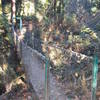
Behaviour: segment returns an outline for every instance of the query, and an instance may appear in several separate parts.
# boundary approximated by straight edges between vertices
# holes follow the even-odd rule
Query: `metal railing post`
[[[46,59],[45,66],[45,100],[49,100],[49,61],[50,60]]]
[[[98,58],[96,54],[94,57],[93,64],[93,66],[92,71],[93,69],[92,76],[92,91],[91,100],[96,100],[96,96],[97,84],[97,80],[98,68]]]

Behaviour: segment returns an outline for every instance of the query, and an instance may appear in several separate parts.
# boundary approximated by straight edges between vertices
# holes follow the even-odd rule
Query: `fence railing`
[[[22,50],[22,45],[25,44],[23,45],[29,48],[35,53],[39,56],[38,57],[42,58],[43,62],[44,60],[45,68],[44,74],[45,76],[45,81],[44,85],[45,83],[45,90],[44,88],[45,93],[44,91],[45,95],[45,100],[50,100],[50,93],[51,95],[50,90],[51,92],[50,88],[49,84],[50,86],[50,77],[51,79],[49,72],[50,74],[49,66],[49,62],[50,62],[46,56],[44,56],[36,50],[27,45],[28,44],[23,42],[25,41],[19,39],[19,37],[15,31],[14,26],[12,26],[14,42],[16,47],[17,47],[17,51],[19,52],[19,55],[23,55],[20,53],[24,52]],[[91,91],[92,89],[91,94],[91,100],[96,100],[96,93],[97,83],[98,77],[97,79],[98,75],[97,77],[98,73],[98,59],[97,55],[94,55],[94,57],[89,57],[83,54],[78,53],[73,51],[71,51],[72,56],[73,55],[80,56],[78,57],[82,56],[86,57],[92,60],[93,60],[93,68],[91,65],[92,69],[92,84],[91,89],[92,87]],[[60,47],[53,44],[46,43],[42,41],[39,40],[41,44],[45,45],[47,47],[51,47],[49,46],[62,50],[62,51],[66,51],[70,52],[69,51],[65,49]],[[21,33],[22,25],[22,21],[21,17],[17,17],[16,19],[20,20],[20,31]],[[68,99],[63,99],[65,100],[69,99],[67,98]],[[35,37],[34,39],[36,39]],[[39,74],[41,74],[40,72]],[[37,40],[38,42],[38,39]]]

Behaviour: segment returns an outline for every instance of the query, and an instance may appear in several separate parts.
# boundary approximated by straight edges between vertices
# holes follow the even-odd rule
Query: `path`
[[[45,95],[44,90],[45,92],[45,75],[44,62],[35,51],[35,50],[32,49],[24,44],[22,44],[22,60],[26,70],[27,76],[30,82],[34,88],[36,92],[39,97],[40,100],[44,100]],[[51,73],[50,76],[50,100],[67,100],[67,98],[65,94],[64,93],[64,89],[61,88],[60,85],[52,75]]]

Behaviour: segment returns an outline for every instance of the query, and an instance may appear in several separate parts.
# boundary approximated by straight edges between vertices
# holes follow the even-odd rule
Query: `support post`
[[[96,100],[96,94],[97,84],[97,80],[98,68],[98,58],[96,54],[94,57],[93,66],[92,71],[93,69],[92,76],[92,98],[91,96],[92,99],[90,100]]]
[[[49,100],[49,63],[48,59],[46,59],[45,66],[45,100]]]

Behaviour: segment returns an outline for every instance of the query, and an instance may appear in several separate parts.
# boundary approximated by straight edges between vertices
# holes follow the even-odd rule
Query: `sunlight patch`
[[[21,11],[21,15],[25,14],[23,15],[28,16],[29,16],[34,14],[35,12],[35,8],[34,3],[30,1],[26,1],[25,3],[24,1],[24,9],[22,13]]]

